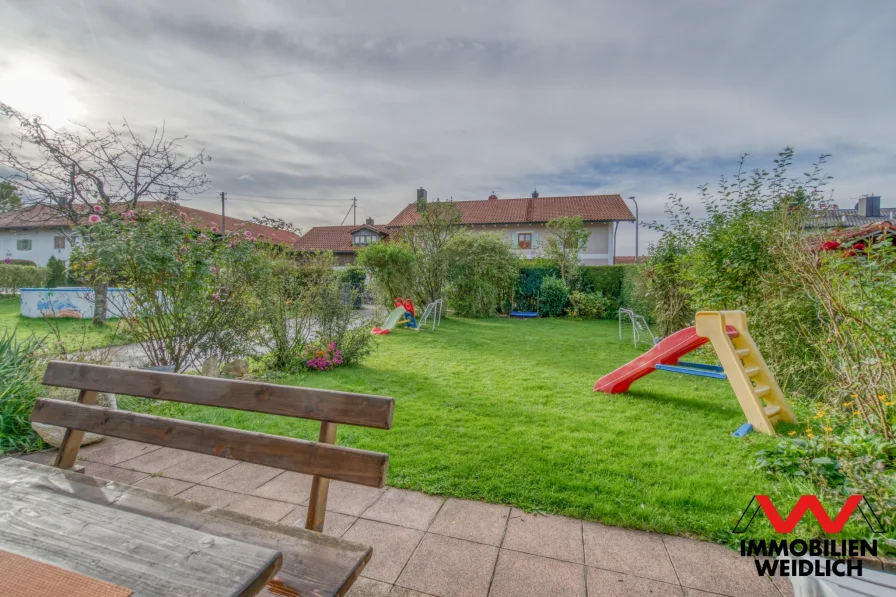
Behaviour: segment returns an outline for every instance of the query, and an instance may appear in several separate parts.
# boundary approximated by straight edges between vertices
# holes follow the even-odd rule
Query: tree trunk
[[[105,323],[107,315],[107,296],[108,284],[104,283],[98,283],[94,285],[94,309],[93,324],[98,325],[102,325]]]

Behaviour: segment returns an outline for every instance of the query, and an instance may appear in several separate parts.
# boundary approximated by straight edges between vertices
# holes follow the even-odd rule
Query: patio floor
[[[395,488],[376,489],[332,481],[330,486],[325,533],[373,546],[373,557],[348,595],[352,597],[426,597],[707,597],[715,594],[730,597],[786,597],[793,594],[787,580],[758,577],[753,562],[721,546],[705,542],[614,527],[552,515],[533,515],[511,507],[434,496]],[[87,474],[283,523],[304,526],[311,477],[267,467],[107,437],[103,442],[82,448],[79,456]],[[24,459],[51,465],[52,451],[27,455]]]

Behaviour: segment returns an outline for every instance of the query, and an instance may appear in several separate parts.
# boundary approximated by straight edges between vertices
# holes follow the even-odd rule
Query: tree
[[[185,156],[181,154],[181,144],[186,137],[168,137],[164,128],[154,130],[148,142],[135,133],[126,120],[120,128],[109,124],[102,130],[76,124],[64,129],[56,129],[43,122],[39,116],[29,116],[0,101],[0,114],[18,125],[19,129],[12,142],[0,143],[0,166],[13,171],[6,179],[16,185],[28,203],[40,205],[55,211],[75,226],[85,223],[90,217],[132,209],[142,200],[174,202],[180,192],[189,193],[203,191],[208,185],[207,176],[195,170],[211,159],[202,150],[197,154]],[[103,323],[106,315],[106,282],[98,280],[94,289],[96,299],[94,323]]]
[[[15,210],[21,206],[22,200],[18,193],[16,186],[10,182],[6,181],[2,181],[0,184],[0,213],[4,213]]]
[[[280,218],[276,218],[264,215],[266,216],[257,216],[252,218],[250,222],[260,225],[292,233],[300,236],[302,231],[292,223]]]
[[[573,217],[561,217],[550,220],[546,225],[549,234],[546,240],[545,257],[554,262],[560,270],[562,280],[568,284],[570,280],[574,279],[579,263],[579,253],[586,244],[591,233],[584,226],[583,219],[579,216]]]
[[[461,232],[461,217],[459,208],[451,201],[445,202],[428,202],[421,199],[417,204],[418,221],[403,228],[399,234],[401,241],[407,243],[416,258],[416,289],[414,299],[425,304],[443,297],[446,284],[446,258],[445,247],[452,237]]]
[[[515,281],[519,278],[518,259],[505,236],[495,233],[473,233],[465,231],[452,237],[445,246],[449,284],[449,295],[453,309],[459,315],[469,317],[494,317],[502,297],[509,294]]]

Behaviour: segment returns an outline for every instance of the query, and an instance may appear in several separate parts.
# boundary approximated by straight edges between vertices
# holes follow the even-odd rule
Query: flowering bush
[[[301,352],[301,357],[307,368],[314,369],[319,371],[330,370],[343,364],[343,357],[342,352],[337,346],[335,342],[324,343],[317,343],[313,345],[307,345]]]

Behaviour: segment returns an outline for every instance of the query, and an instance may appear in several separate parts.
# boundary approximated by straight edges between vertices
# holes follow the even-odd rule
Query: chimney
[[[859,199],[856,209],[859,216],[868,217],[880,217],[880,196],[866,195]]]
[[[493,191],[491,195],[489,195],[488,200],[489,201],[497,201],[498,199],[497,195]]]
[[[427,200],[427,191],[422,187],[421,187],[417,189],[417,199],[416,197],[417,202],[421,202],[421,201],[425,203]]]
[[[374,219],[371,217],[367,217],[365,224],[366,222],[366,224],[371,226],[374,225]]]
[[[536,188],[532,193],[531,196],[534,200],[535,199],[539,197],[539,195]]]

